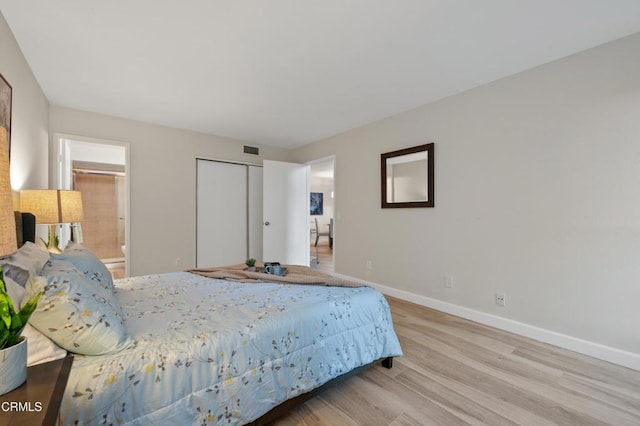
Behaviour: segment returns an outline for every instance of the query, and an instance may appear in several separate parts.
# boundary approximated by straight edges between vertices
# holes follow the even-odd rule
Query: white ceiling
[[[73,0],[0,0],[0,8],[45,94],[52,104],[283,147],[293,147],[315,141],[586,49],[640,31],[640,0],[169,0],[121,0],[99,1]]]

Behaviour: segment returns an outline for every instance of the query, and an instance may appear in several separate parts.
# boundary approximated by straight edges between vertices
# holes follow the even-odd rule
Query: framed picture
[[[11,143],[11,122],[12,92],[12,88],[11,86],[0,73],[0,126],[6,130],[6,136],[8,147],[8,151],[10,155]]]
[[[310,215],[323,215],[323,193],[315,192],[310,192]]]

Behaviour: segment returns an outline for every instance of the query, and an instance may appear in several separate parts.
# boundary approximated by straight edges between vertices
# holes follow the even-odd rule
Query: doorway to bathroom
[[[128,225],[129,185],[127,175],[128,144],[73,136],[60,136],[56,139],[58,143],[58,187],[62,189],[73,189],[81,192],[84,212],[84,221],[74,228],[74,239],[81,243],[98,256],[111,272],[115,279],[127,277],[128,255],[127,256]],[[72,234],[62,231],[60,244],[63,248]]]

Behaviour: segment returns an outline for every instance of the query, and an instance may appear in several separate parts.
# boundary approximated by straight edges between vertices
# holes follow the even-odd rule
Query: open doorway
[[[128,148],[128,144],[73,136],[58,136],[56,140],[59,146],[57,164],[58,188],[63,189],[73,189],[82,192],[84,220],[76,230],[77,240],[98,256],[108,268],[115,279],[128,277],[128,253],[129,217]],[[62,229],[60,243],[63,248],[70,237],[70,231]]]
[[[334,214],[335,210],[334,175],[334,157],[328,157],[307,163],[310,167],[310,247],[311,259],[310,266],[314,269],[330,274],[334,272],[334,249],[336,241]]]

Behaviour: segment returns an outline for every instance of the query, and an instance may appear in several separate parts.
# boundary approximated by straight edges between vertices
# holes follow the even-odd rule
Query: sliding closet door
[[[247,166],[248,170],[248,226],[249,238],[248,257],[254,258],[258,260],[263,260],[263,168],[258,166]]]
[[[243,165],[197,159],[197,199],[196,240],[196,267],[218,266],[243,263],[247,256],[248,233],[247,222],[248,218],[247,193],[247,167]]]

